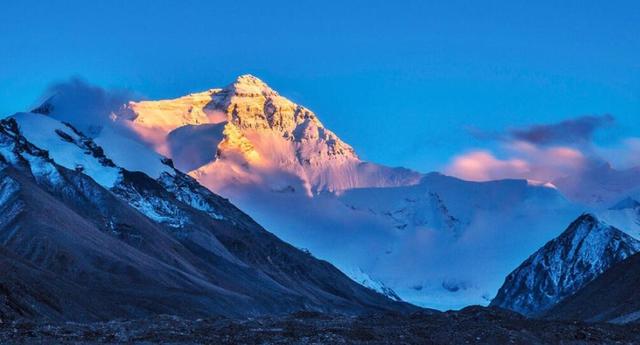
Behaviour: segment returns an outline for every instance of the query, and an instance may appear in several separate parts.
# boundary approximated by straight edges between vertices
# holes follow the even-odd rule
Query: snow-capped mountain
[[[158,152],[174,159],[177,168],[188,172],[213,190],[222,190],[234,184],[252,183],[275,190],[294,188],[302,189],[310,195],[323,191],[335,191],[357,187],[376,187],[415,184],[419,179],[420,174],[401,168],[393,169],[361,161],[352,148],[324,126],[312,111],[281,96],[258,78],[250,75],[242,75],[224,89],[213,89],[172,100],[131,102],[120,116],[131,121],[126,123],[144,140],[154,146]]]
[[[491,305],[513,310],[529,316],[539,316],[565,298],[573,294],[611,267],[640,251],[640,241],[590,214],[585,214],[576,219],[562,234],[549,242],[533,254],[508,276]]]
[[[173,168],[170,161],[139,144],[129,142],[114,133],[95,132],[98,139],[110,138],[109,151],[70,125],[40,114],[21,113],[0,121],[0,242],[0,266],[5,273],[0,280],[0,310],[4,319],[23,316],[78,320],[141,316],[164,313],[195,317],[214,314],[231,315],[249,315],[300,310],[320,310],[353,313],[376,309],[407,310],[410,306],[394,302],[352,281],[332,266],[279,240],[226,200],[203,187],[192,178]]]
[[[339,200],[354,211],[366,212],[388,218],[399,229],[436,229],[447,232],[454,238],[462,236],[472,222],[486,214],[498,213],[506,217],[512,212],[533,212],[540,208],[556,208],[560,210],[567,205],[566,201],[554,188],[537,184],[524,180],[506,180],[477,183],[465,181],[437,173],[425,174],[418,185],[394,188],[363,188],[344,191],[339,195]]]
[[[558,234],[559,230],[583,211],[568,201],[552,186],[521,180],[509,180],[478,183],[465,181],[435,173],[425,175],[402,168],[391,168],[360,160],[353,148],[324,126],[312,111],[281,96],[262,81],[252,76],[241,76],[229,86],[170,100],[131,102],[115,114],[105,114],[109,119],[100,131],[92,131],[92,138],[115,163],[132,171],[149,169],[145,158],[131,159],[131,148],[145,145],[172,159],[177,168],[183,170],[207,188],[227,198],[281,238],[299,248],[307,248],[314,256],[330,261],[353,278],[383,292],[394,291],[402,299],[425,306],[447,309],[473,304],[486,304],[496,292],[505,276],[530,253]],[[55,98],[40,108],[57,118]],[[162,172],[161,167],[146,173],[156,179]]]

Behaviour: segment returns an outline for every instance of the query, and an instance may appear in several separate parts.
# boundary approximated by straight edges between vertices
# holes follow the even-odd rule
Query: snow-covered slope
[[[30,113],[20,113],[13,116],[20,128],[20,132],[34,145],[47,148],[57,163],[69,169],[80,170],[91,177],[97,182],[109,189],[115,185],[119,175],[119,170],[112,161],[108,160],[100,150],[89,141],[85,141],[71,128],[56,120],[42,115]]]
[[[368,212],[388,218],[398,229],[435,229],[449,232],[453,238],[462,236],[467,227],[485,215],[499,215],[508,216],[513,212],[522,213],[518,216],[526,216],[545,209],[555,209],[559,212],[568,205],[566,200],[552,187],[530,183],[524,180],[505,180],[480,183],[466,181],[436,173],[431,173],[424,176],[418,185],[394,188],[363,188],[344,191],[339,195],[339,199],[352,210]]]
[[[565,298],[572,295],[612,266],[634,254],[640,251],[640,241],[589,214],[585,214],[576,219],[561,235],[549,242],[537,251],[526,260],[508,276],[491,305],[510,309],[526,315],[535,316],[543,313]]]
[[[418,185],[402,187],[354,189],[344,191],[339,195],[325,192],[311,198],[301,191],[267,191],[250,188],[235,190],[233,201],[288,242],[311,251],[313,255],[328,260],[359,281],[360,271],[394,291],[404,300],[425,306],[443,309],[458,308],[471,304],[487,304],[497,291],[506,275],[532,252],[557,235],[559,230],[581,213],[554,189],[532,185],[522,180],[510,180],[479,183],[469,182],[438,174],[428,174]]]
[[[575,217],[578,210],[551,187],[533,185],[523,180],[508,180],[479,183],[465,181],[435,173],[426,175],[418,185],[405,187],[356,189],[345,191],[337,198],[348,210],[348,217],[360,217],[375,225],[363,225],[372,234],[392,234],[392,240],[386,240],[382,235],[379,241],[385,244],[367,266],[371,275],[384,282],[404,299],[419,304],[442,309],[457,308],[471,304],[486,304],[496,292],[505,275],[529,253],[557,234],[551,226],[564,224]]]

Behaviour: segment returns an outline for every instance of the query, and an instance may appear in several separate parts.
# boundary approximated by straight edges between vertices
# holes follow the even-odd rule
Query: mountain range
[[[615,188],[594,189],[566,188],[572,180],[554,183],[520,180],[471,182],[437,173],[422,173],[399,167],[390,167],[362,160],[353,148],[325,126],[314,112],[284,97],[253,75],[242,75],[227,86],[168,100],[130,102],[98,119],[86,116],[54,95],[30,113],[15,114],[12,118],[25,141],[43,150],[55,164],[95,182],[182,245],[192,254],[213,255],[241,268],[249,260],[272,281],[277,275],[276,284],[316,302],[302,302],[294,307],[321,308],[328,289],[334,296],[359,296],[343,308],[350,311],[370,308],[401,309],[408,307],[388,300],[402,300],[428,308],[455,309],[472,304],[494,304],[530,315],[539,315],[636,251],[639,214],[625,197],[633,196],[630,189],[611,181]],[[313,287],[310,296],[307,283],[297,282],[289,276],[300,271],[269,272],[274,254],[286,241],[287,251],[309,260],[324,259],[340,269],[329,272],[312,270],[328,280],[338,279],[351,293],[327,287],[319,277],[305,276],[323,288]],[[268,237],[275,245],[266,245],[261,237],[250,239],[233,231],[239,227]],[[121,220],[101,220],[115,236],[130,236],[117,226]],[[587,255],[575,244],[577,240],[595,242],[595,256]],[[569,252],[578,259],[570,269],[563,265]],[[525,262],[509,276],[514,287],[502,285],[505,276],[521,263]],[[343,272],[360,285],[343,282]],[[556,273],[574,284],[556,282]],[[599,207],[610,200],[620,200],[610,207]],[[295,266],[301,263],[296,259],[281,259]],[[593,221],[580,215],[592,211]],[[341,309],[330,302],[324,307]],[[606,226],[577,225],[586,222]],[[98,216],[108,219],[109,211]],[[275,235],[269,235],[258,223]]]

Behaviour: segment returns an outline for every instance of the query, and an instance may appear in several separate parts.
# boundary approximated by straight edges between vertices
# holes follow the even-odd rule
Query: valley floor
[[[0,338],[3,344],[190,344],[636,344],[640,343],[640,324],[622,325],[532,320],[503,310],[475,307],[470,307],[460,311],[441,313],[420,312],[408,315],[394,314],[380,314],[352,317],[303,312],[277,317],[269,316],[239,320],[224,318],[211,318],[195,320],[187,320],[169,316],[159,316],[148,319],[134,320],[123,320],[85,324],[75,323],[38,323],[30,321],[13,321],[0,324]]]

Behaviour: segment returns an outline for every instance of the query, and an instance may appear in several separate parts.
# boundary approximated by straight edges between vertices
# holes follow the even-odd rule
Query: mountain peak
[[[255,76],[250,74],[245,74],[238,76],[234,82],[234,83],[241,84],[259,84],[266,85],[262,80]]]
[[[570,228],[574,228],[580,225],[585,224],[594,224],[601,221],[593,214],[591,213],[584,213],[578,217],[571,225]]]
[[[301,188],[312,194],[311,190],[339,190],[354,187],[386,185],[413,184],[419,178],[417,173],[396,172],[371,164],[363,166],[354,149],[325,127],[311,110],[280,95],[259,78],[249,74],[238,77],[225,87],[170,100],[131,102],[128,107],[134,115],[128,116],[132,121],[130,125],[142,140],[152,145],[159,153],[176,160],[178,169],[187,169],[215,190],[226,181],[230,184],[239,181],[260,181],[267,186],[264,176],[273,176],[273,184],[281,185],[281,176],[295,176],[293,184],[302,183]],[[187,125],[192,126],[182,130],[198,134],[198,136],[180,136],[173,132]]]
[[[279,95],[274,90],[270,88],[267,84],[260,79],[250,74],[245,74],[237,77],[234,82],[225,87],[225,90],[232,93],[237,96],[258,96]]]

